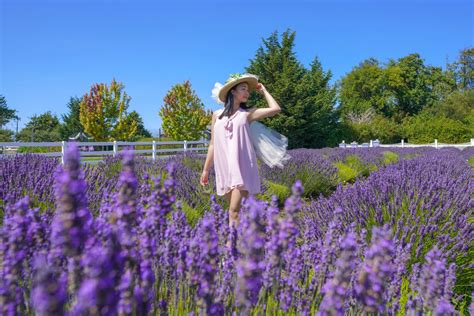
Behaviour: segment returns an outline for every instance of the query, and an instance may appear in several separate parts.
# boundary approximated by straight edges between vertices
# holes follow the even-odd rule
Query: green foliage
[[[392,92],[386,88],[387,86],[388,76],[385,69],[380,66],[378,61],[374,58],[369,58],[361,63],[338,82],[341,115],[344,119],[348,115],[359,115],[370,109],[389,117],[394,110],[395,104]]]
[[[42,153],[57,152],[55,153],[61,152],[61,147],[47,147],[41,146],[43,147],[21,147],[18,149],[18,153]]]
[[[300,169],[292,179],[287,179],[286,183],[289,190],[296,180],[301,180],[303,185],[304,189],[303,197],[308,198],[318,198],[322,194],[323,196],[327,196],[331,194],[337,185],[336,179],[332,179],[318,172],[317,170],[311,169],[311,166],[309,166]]]
[[[80,104],[82,99],[75,97],[71,97],[67,105],[68,109],[68,113],[62,115],[62,119],[63,123],[59,128],[60,134],[62,140],[67,140],[71,137],[76,136],[79,132],[84,132],[84,128],[80,121]]]
[[[358,174],[357,170],[353,169],[352,167],[348,165],[343,162],[339,161],[340,162],[335,162],[334,165],[338,170],[338,174],[339,182],[344,183],[351,181],[356,178]]]
[[[391,59],[383,67],[375,58],[370,58],[362,62],[338,82],[338,88],[340,104],[338,110],[342,120],[343,131],[341,139],[354,140],[362,143],[377,138],[383,143],[390,143],[399,142],[401,138],[410,137],[410,142],[415,143],[432,142],[436,137],[442,142],[465,142],[474,134],[474,93],[472,89],[473,83],[472,75],[474,66],[474,49],[470,48],[460,52],[459,60],[443,69],[425,64],[420,55],[416,53],[395,60]],[[422,135],[415,134],[421,124]],[[432,128],[436,134],[430,133]]]
[[[133,140],[137,142],[139,138],[151,138],[152,136],[150,132],[144,127],[144,124],[141,116],[136,111],[132,111],[129,115],[130,116],[132,120],[137,122],[137,132]]]
[[[386,70],[391,73],[389,83],[390,90],[393,91],[397,104],[397,111],[401,112],[402,116],[409,115],[414,115],[420,112],[424,106],[428,106],[436,100],[435,96],[432,92],[434,86],[439,76],[431,76],[433,72],[437,72],[440,70],[433,67],[427,67],[420,55],[415,53],[401,58],[396,61],[391,60]]]
[[[419,54],[411,54],[396,60],[390,60],[386,66],[381,66],[377,60],[373,58],[366,59],[340,80],[339,87],[340,109],[343,120],[350,114],[360,114],[370,109],[388,118],[392,118],[398,123],[404,117],[417,114],[425,107],[429,106],[448,95],[456,89],[456,84],[451,72],[445,71],[438,67],[426,66]]]
[[[45,113],[40,115],[34,115],[21,131],[18,134],[18,140],[25,142],[52,142],[61,140],[60,132],[59,131],[60,125],[58,117],[49,111]]]
[[[17,117],[16,114],[16,110],[11,109],[7,106],[7,102],[5,97],[2,95],[0,95],[0,129],[2,129],[4,125],[5,125],[13,119]]]
[[[434,116],[428,113],[424,112],[416,116],[408,117],[404,120],[401,128],[403,137],[405,139],[410,143],[433,143],[434,139],[438,139],[438,142],[443,143],[461,143],[470,141],[469,135],[472,135],[472,126],[471,128],[464,124],[460,121],[449,118],[445,116]]]
[[[325,72],[317,58],[313,59],[309,69],[305,68],[297,59],[293,49],[294,45],[295,33],[288,30],[283,33],[280,41],[277,32],[272,33],[268,38],[263,40],[263,46],[259,47],[254,58],[250,61],[250,65],[246,68],[246,72],[259,75],[259,81],[264,84],[283,110],[278,115],[264,120],[266,125],[285,135],[290,135],[288,148],[316,148],[336,145],[339,141],[338,136],[335,132],[338,128],[338,119],[336,110],[334,109],[336,100],[336,89],[328,84],[332,76],[330,71]],[[258,107],[268,107],[266,100],[253,94],[248,101]]]
[[[257,196],[257,197],[267,201],[271,201],[273,195],[276,195],[280,204],[281,204],[290,196],[291,192],[290,188],[286,185],[285,185],[271,181],[266,180],[265,185],[267,189],[264,194],[264,196]]]
[[[161,108],[159,114],[162,120],[162,126],[166,135],[177,141],[192,140],[198,140],[203,137],[206,127],[211,124],[212,112],[204,110],[204,105],[192,89],[189,81],[186,81],[182,84],[178,84],[174,85],[164,98],[164,104]]]
[[[180,199],[181,207],[182,210],[186,217],[187,223],[193,227],[194,227],[203,215],[205,211],[205,207],[201,207],[195,208],[191,207],[189,204],[188,205],[184,199]]]
[[[472,156],[468,158],[468,162],[472,167],[474,170],[474,156]]]
[[[89,93],[84,95],[80,104],[80,121],[84,128],[85,132],[92,136],[97,141],[107,141],[120,140],[124,141],[133,139],[137,132],[137,121],[127,112],[131,98],[125,93],[123,84],[112,79],[110,86],[103,83],[93,85]]]
[[[405,308],[408,301],[408,297],[411,292],[410,287],[410,281],[407,277],[403,276],[402,278],[402,282],[400,292],[399,310],[396,315],[399,316],[405,316]]]
[[[389,151],[385,151],[384,153],[383,151],[383,156],[384,156],[383,160],[383,164],[386,165],[398,162],[399,160],[399,155],[393,152]]]
[[[362,176],[367,177],[370,173],[370,172],[374,171],[378,169],[376,165],[372,164],[364,164],[357,155],[349,155],[342,161],[338,161],[333,164],[338,170],[338,182],[342,183],[353,182],[359,177]]]
[[[13,141],[13,131],[5,129],[0,129],[0,142],[9,142]]]
[[[466,125],[470,130],[469,135],[474,135],[474,90],[468,90],[464,91],[456,91],[451,94],[441,101],[426,109],[426,113],[428,113],[434,116],[444,116],[450,119],[459,121]]]
[[[474,47],[468,47],[463,49],[459,53],[458,59],[453,63],[449,65],[449,69],[451,72],[459,90],[463,91],[468,90],[472,90],[474,87]]]
[[[354,141],[361,143],[377,139],[382,143],[386,144],[399,142],[401,137],[399,125],[392,119],[383,116],[379,114],[373,114],[373,110],[370,109],[360,115],[348,114],[345,118],[351,118],[345,121],[345,125],[350,133],[349,138],[346,138],[349,142]]]

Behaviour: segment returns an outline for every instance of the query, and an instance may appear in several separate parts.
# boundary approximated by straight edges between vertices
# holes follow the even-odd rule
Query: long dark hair
[[[230,92],[233,90],[235,90],[238,85],[236,85],[229,90],[226,97],[226,101],[224,106],[224,110],[223,111],[219,117],[219,119],[221,119],[225,116],[231,117],[230,116],[231,114],[234,101],[234,97],[232,93]],[[249,109],[252,108],[245,103],[247,102],[241,102],[240,104],[240,108],[245,109]]]

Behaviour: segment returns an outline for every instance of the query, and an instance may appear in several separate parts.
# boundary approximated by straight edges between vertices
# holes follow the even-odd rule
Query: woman
[[[264,118],[273,116],[281,111],[280,107],[256,76],[248,74],[241,75],[237,74],[227,80],[225,85],[216,84],[213,94],[218,95],[218,102],[225,104],[224,108],[214,112],[212,117],[211,138],[206,159],[200,181],[201,185],[208,185],[209,169],[214,163],[216,178],[216,191],[219,196],[224,195],[229,203],[229,226],[238,225],[239,221],[238,215],[243,197],[247,198],[249,194],[256,194],[260,192],[260,182],[256,154],[252,142],[250,130],[250,123]],[[265,97],[268,104],[268,108],[248,108],[246,103],[253,89]]]

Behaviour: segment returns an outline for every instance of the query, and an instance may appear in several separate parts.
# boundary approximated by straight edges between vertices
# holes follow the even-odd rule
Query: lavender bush
[[[190,155],[154,162],[134,158],[129,151],[96,167],[80,167],[78,149],[71,145],[66,154],[64,166],[57,166],[57,161],[33,156],[31,161],[18,157],[1,159],[2,173],[1,194],[3,221],[0,231],[0,311],[6,315],[158,315],[224,315],[272,314],[333,315],[374,313],[415,315],[424,314],[446,315],[467,314],[472,307],[473,277],[473,172],[465,153],[450,149],[392,150],[396,157],[381,150],[370,152],[345,152],[340,149],[302,150],[293,153],[301,166],[330,180],[334,187],[324,195],[306,194],[305,181],[299,181],[296,165],[284,170],[263,170],[263,178],[287,186],[285,174],[295,177],[288,190],[289,197],[280,206],[276,197],[244,199],[239,227],[227,227],[226,207],[222,200],[196,191],[202,157]],[[359,166],[367,166],[368,173],[360,173],[353,182],[342,183],[335,162],[348,163],[353,155],[358,155]],[[185,212],[198,207],[200,211],[191,224]],[[28,168],[33,167],[37,175],[29,175]]]

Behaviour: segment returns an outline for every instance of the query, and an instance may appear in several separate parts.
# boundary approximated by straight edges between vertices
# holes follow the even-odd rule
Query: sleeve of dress
[[[287,152],[288,140],[285,136],[257,121],[255,121],[250,124],[250,137],[257,156],[267,165],[271,168],[276,167],[283,168],[285,163],[292,157]]]

